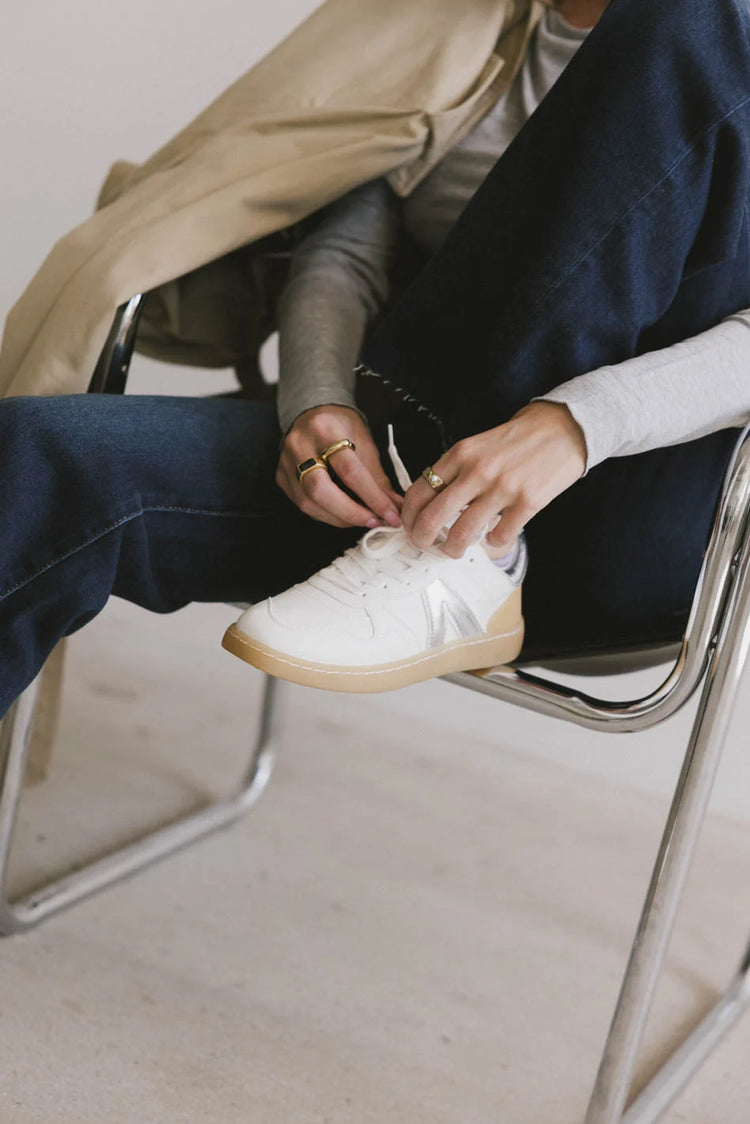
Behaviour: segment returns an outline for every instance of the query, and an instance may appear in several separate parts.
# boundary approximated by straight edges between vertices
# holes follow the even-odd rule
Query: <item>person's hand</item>
[[[380,461],[378,450],[366,425],[357,411],[346,407],[329,405],[303,411],[285,436],[276,475],[277,484],[300,510],[314,519],[337,527],[358,526],[370,528],[384,524],[400,526],[399,508],[403,498],[393,490]],[[297,479],[296,464],[319,455],[327,446],[343,438],[351,439],[357,451],[346,448],[332,454],[328,462],[335,474],[362,502],[357,502],[347,495],[326,470],[318,468],[306,473],[300,483]]]
[[[421,477],[406,493],[401,511],[403,524],[411,542],[421,550],[431,546],[447,522],[458,516],[441,548],[451,557],[461,557],[468,546],[478,539],[484,525],[495,523],[486,538],[488,544],[501,550],[509,549],[526,523],[557,496],[581,477],[585,470],[587,452],[583,433],[565,405],[541,400],[524,407],[509,422],[458,442],[431,466],[447,485],[438,493]]]

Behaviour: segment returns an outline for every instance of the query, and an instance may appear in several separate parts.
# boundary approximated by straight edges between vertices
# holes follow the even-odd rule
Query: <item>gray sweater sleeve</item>
[[[331,404],[355,407],[354,372],[366,326],[388,297],[388,274],[397,243],[398,215],[396,199],[386,181],[378,178],[355,189],[321,211],[311,231],[300,242],[293,255],[289,275],[280,300],[278,319],[280,368],[277,407],[281,429],[285,434],[299,414],[318,405]]]
[[[750,309],[727,318],[715,327],[675,345],[573,378],[541,398],[566,404],[583,431],[587,447],[587,470],[609,457],[629,455],[696,439],[725,428],[742,427],[750,420]]]

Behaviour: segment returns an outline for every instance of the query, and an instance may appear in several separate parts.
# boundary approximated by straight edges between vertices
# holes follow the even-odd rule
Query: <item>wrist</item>
[[[523,416],[529,420],[533,420],[535,428],[539,426],[543,429],[546,439],[554,441],[563,447],[573,462],[578,463],[581,477],[586,473],[588,458],[588,449],[584,431],[566,403],[541,399],[536,399],[518,411],[515,417],[519,418]]]
[[[321,417],[329,417],[335,420],[339,415],[343,424],[354,424],[353,420],[348,416],[352,413],[356,415],[357,423],[361,422],[367,425],[367,419],[356,406],[349,403],[340,403],[334,402],[309,406],[298,412],[287,425],[282,427],[285,438],[293,429],[308,425]]]

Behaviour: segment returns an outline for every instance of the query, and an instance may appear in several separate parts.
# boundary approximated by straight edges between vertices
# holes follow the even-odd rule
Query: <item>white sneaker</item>
[[[480,543],[470,546],[461,559],[451,559],[436,547],[421,551],[410,544],[403,529],[386,527],[368,531],[357,545],[304,582],[249,608],[225,634],[222,646],[262,671],[300,684],[340,691],[373,692],[396,688],[454,671],[483,669],[513,660],[520,652],[524,632],[519,578],[523,576],[523,566],[510,575],[492,562]]]

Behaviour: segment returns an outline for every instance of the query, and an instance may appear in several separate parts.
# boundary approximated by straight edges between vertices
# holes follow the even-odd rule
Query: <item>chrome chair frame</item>
[[[750,1003],[750,944],[724,995],[627,1108],[632,1079],[645,1026],[721,758],[750,641],[750,426],[739,437],[725,478],[686,629],[673,667],[660,685],[645,697],[619,702],[600,699],[511,665],[480,674],[461,673],[444,677],[457,685],[587,728],[613,733],[640,732],[663,722],[680,710],[700,688],[698,707],[585,1119],[585,1124],[650,1124],[658,1119]],[[17,932],[220,827],[229,824],[256,801],[270,776],[278,686],[267,677],[259,734],[248,770],[236,795],[183,818],[13,904],[0,897],[0,933]],[[0,728],[0,887],[6,866],[21,785],[36,688],[34,683],[17,701]],[[136,297],[120,308],[91,384],[92,391],[117,392],[124,389],[142,298]],[[588,673],[614,672],[655,663],[653,648],[633,653],[602,653],[588,659]],[[552,669],[576,673],[584,669],[580,659],[550,661]]]

